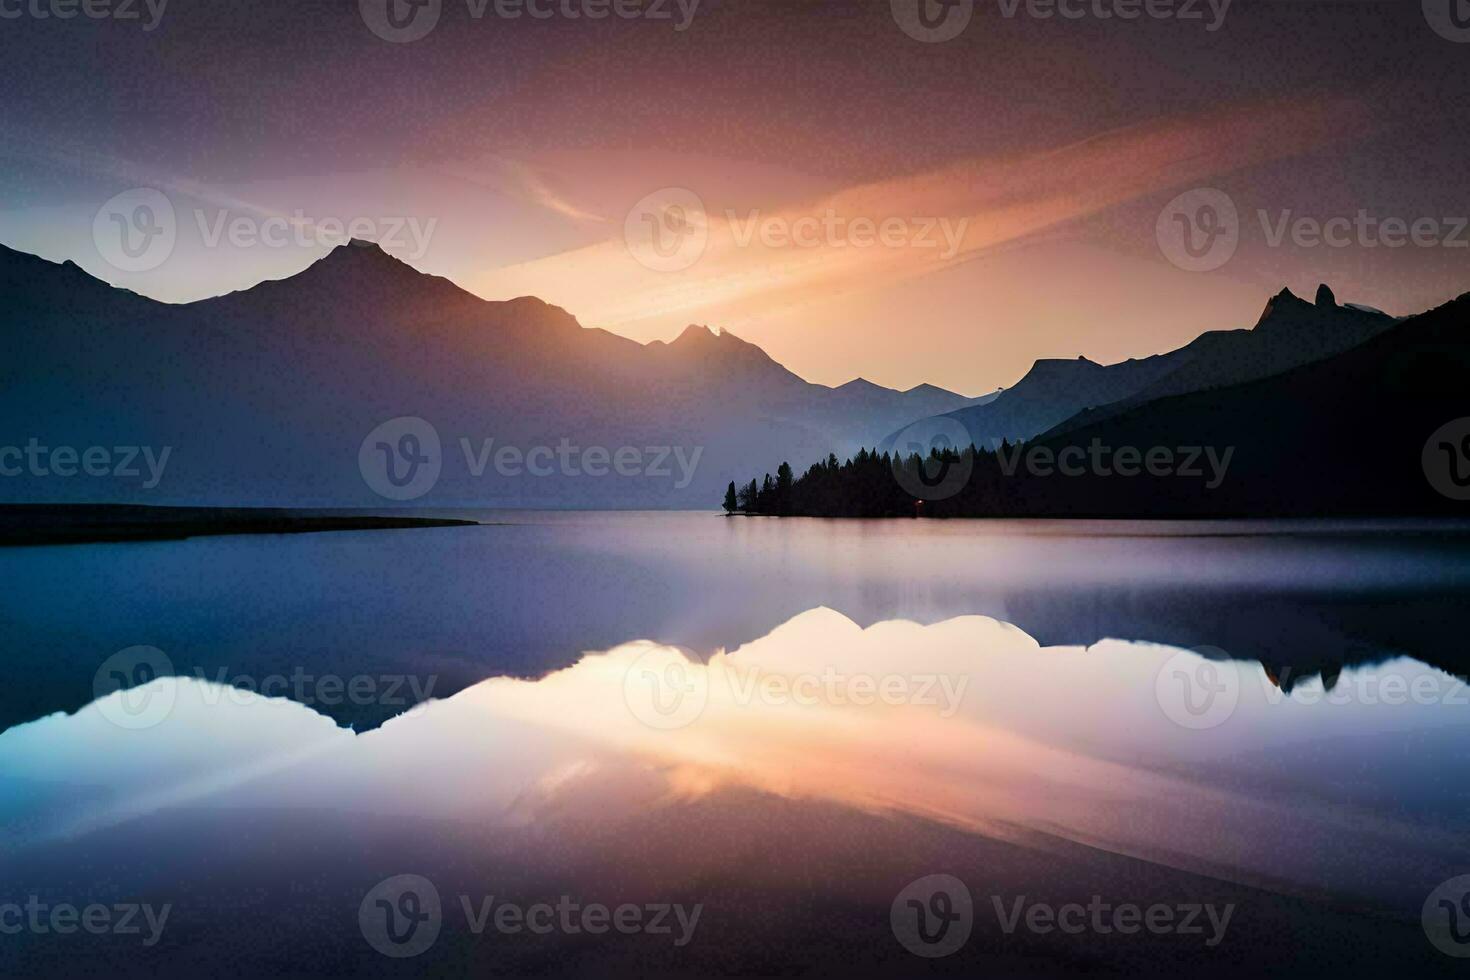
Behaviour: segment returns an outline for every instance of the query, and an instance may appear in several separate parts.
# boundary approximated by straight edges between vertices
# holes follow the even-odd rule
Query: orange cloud
[[[1118,129],[1048,151],[972,158],[939,170],[845,188],[828,195],[769,212],[728,207],[706,198],[701,212],[684,217],[708,238],[697,261],[671,272],[646,268],[622,235],[547,257],[498,269],[468,284],[486,297],[537,294],[576,311],[586,323],[624,330],[663,321],[667,327],[692,321],[739,322],[825,299],[836,293],[877,287],[921,276],[1154,193],[1199,182],[1266,162],[1297,155],[1367,129],[1367,109],[1352,101],[1299,101],[1160,120]]]

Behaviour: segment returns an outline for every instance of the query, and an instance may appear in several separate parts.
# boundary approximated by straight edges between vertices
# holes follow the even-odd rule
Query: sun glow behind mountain
[[[1417,44],[1423,23],[1365,3],[1338,12],[1331,31],[1286,3],[1232,14],[1227,35],[1147,19],[1121,30],[985,16],[956,41],[928,46],[903,35],[880,2],[871,8],[704,4],[693,26],[673,37],[665,24],[478,24],[449,9],[435,34],[413,45],[386,45],[364,28],[356,12],[252,11],[236,36],[298,38],[318,55],[305,60],[278,46],[226,45],[185,18],[168,24],[177,58],[222,66],[206,96],[170,77],[168,66],[112,48],[100,72],[127,72],[130,85],[173,94],[155,105],[148,132],[98,148],[91,136],[117,124],[92,112],[5,120],[7,185],[45,191],[0,202],[4,244],[56,260],[73,259],[101,278],[171,302],[213,296],[293,273],[327,246],[241,247],[218,241],[219,217],[285,221],[295,231],[366,216],[390,253],[494,300],[533,295],[634,340],[673,339],[690,321],[730,327],[809,380],[836,385],[860,375],[900,389],[926,381],[975,395],[1015,381],[1035,358],[1086,356],[1104,363],[1172,348],[1205,330],[1250,323],[1264,294],[1331,281],[1356,300],[1399,313],[1446,301],[1458,285],[1454,251],[1265,248],[1255,228],[1230,264],[1206,277],[1178,269],[1160,255],[1153,228],[1161,207],[1180,190],[1215,185],[1236,197],[1244,219],[1285,209],[1319,219],[1355,209],[1368,188],[1384,213],[1445,214],[1461,137],[1427,109],[1420,89],[1457,68],[1448,51]],[[103,262],[90,233],[100,204],[138,185],[168,193],[179,212],[179,246],[162,267],[131,273]],[[709,237],[696,262],[665,272],[638,263],[624,237],[640,200],[677,188],[695,196]],[[40,34],[2,70],[18,101],[53,65],[86,59],[86,31]],[[284,80],[265,100],[282,124],[265,138],[237,123],[264,98],[245,81],[255,73]],[[801,243],[768,238],[772,226],[787,237],[831,216],[841,224]],[[1180,65],[1210,89],[1207,99],[1181,93]],[[900,224],[893,244],[853,245],[878,238],[886,221]],[[1400,160],[1404,144],[1416,147],[1413,172],[1378,162]],[[378,93],[371,112],[353,94]],[[1168,56],[1138,58],[1139,44]]]

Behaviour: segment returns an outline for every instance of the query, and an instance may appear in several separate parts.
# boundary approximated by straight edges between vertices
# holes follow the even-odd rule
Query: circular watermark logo
[[[1426,442],[1421,453],[1421,463],[1427,480],[1436,491],[1448,498],[1461,501],[1470,500],[1470,416],[1448,422],[1435,431]]]
[[[1233,714],[1238,704],[1241,686],[1240,670],[1224,651],[1211,647],[1196,647],[1193,651],[1181,651],[1168,659],[1156,674],[1155,693],[1158,704],[1169,719],[1181,727],[1197,730],[1214,728],[1223,723]]]
[[[422,418],[409,416],[396,418],[380,424],[363,441],[359,451],[358,462],[363,479],[374,492],[387,499],[399,501],[415,499],[429,492],[437,482],[442,469],[443,460],[440,439],[434,426]]]
[[[967,485],[974,467],[973,457],[966,452],[972,443],[970,433],[961,420],[948,416],[936,416],[913,422],[894,437],[892,449],[892,467],[895,478],[904,491],[919,500],[932,501],[946,499],[957,494]],[[919,459],[917,465],[912,458],[917,455]]]
[[[94,217],[93,226],[94,243],[101,257],[112,266],[124,272],[145,272],[158,268],[172,255],[177,239],[177,218],[172,202],[161,192],[152,188],[136,188],[114,196],[102,205]]]
[[[702,256],[708,244],[709,232],[708,220],[702,199],[690,189],[679,187],[667,187],[641,198],[626,215],[624,230],[625,243],[632,257],[643,266],[657,272],[678,272],[693,266]]]
[[[933,874],[918,879],[909,884],[895,897],[890,910],[890,924],[894,935],[909,952],[924,958],[937,958],[951,955],[965,945],[970,936],[974,921],[973,901],[967,886],[957,877],[947,874]]]
[[[359,0],[360,13],[367,27],[379,38],[394,43],[408,43],[422,39],[436,27],[442,12],[442,0]]]
[[[109,722],[123,729],[138,730],[150,728],[164,721],[172,712],[177,696],[178,683],[172,661],[164,652],[152,646],[140,645],[124,649],[107,658],[94,675],[93,692],[100,712]]]
[[[1431,28],[1442,37],[1455,43],[1470,43],[1470,5],[1464,0],[1422,0],[1423,13]]]
[[[1421,923],[1428,939],[1439,951],[1451,957],[1462,958],[1470,957],[1470,875],[1462,875],[1442,883],[1426,898],[1421,915]]]
[[[1240,223],[1237,209],[1232,199],[1222,191],[1212,188],[1199,188],[1182,193],[1169,202],[1160,213],[1156,222],[1156,238],[1162,254],[1175,266],[1190,272],[1208,272],[1224,266],[1234,255],[1240,240]]]
[[[707,705],[709,693],[708,671],[691,662],[677,650],[664,647],[652,647],[636,657],[623,676],[623,696],[629,711],[640,721],[652,728],[667,730],[682,728],[698,719]]]
[[[910,37],[923,43],[938,43],[951,40],[961,34],[969,25],[973,16],[975,4],[974,0],[889,0],[894,21]]]
[[[405,874],[388,878],[374,886],[363,898],[358,913],[360,930],[367,942],[379,953],[392,958],[408,958],[422,954],[435,943],[441,930],[443,917],[440,895],[431,881],[419,875]]]

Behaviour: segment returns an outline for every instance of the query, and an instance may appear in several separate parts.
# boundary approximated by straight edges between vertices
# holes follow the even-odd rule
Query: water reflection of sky
[[[186,806],[227,822],[262,809],[333,811],[523,827],[555,814],[636,814],[730,789],[750,789],[800,802],[836,804],[879,815],[909,814],[985,836],[1022,841],[1038,831],[1167,865],[1294,891],[1323,892],[1405,907],[1469,858],[1463,761],[1470,722],[1466,685],[1444,672],[1404,657],[1305,680],[1287,694],[1255,663],[1212,660],[1174,647],[1108,640],[1089,647],[1042,647],[1021,628],[969,615],[928,625],[890,620],[864,629],[837,612],[819,607],[738,648],[703,659],[647,640],[623,644],[536,680],[490,679],[359,734],[301,704],[243,694],[199,679],[162,679],[144,689],[117,693],[72,715],[54,715],[0,733],[0,819],[10,851]],[[172,705],[155,724],[130,731],[113,723],[147,696]]]

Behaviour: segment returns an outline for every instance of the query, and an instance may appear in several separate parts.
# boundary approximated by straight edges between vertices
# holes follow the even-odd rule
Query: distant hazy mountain
[[[120,447],[170,448],[160,482],[150,490],[141,456],[133,462],[140,476],[88,475],[68,455],[42,475],[28,459],[13,476],[15,456],[0,456],[0,500],[383,507],[358,466],[364,439],[384,421],[410,415],[430,422],[442,443],[441,474],[414,506],[496,505],[501,506],[710,507],[731,478],[776,469],[780,461],[849,453],[914,418],[954,411],[972,400],[925,384],[903,393],[858,380],[836,388],[808,383],[734,335],[691,326],[673,342],[643,344],[579,324],[569,313],[533,298],[488,303],[441,278],[425,275],[368,244],[343,245],[296,276],[183,306],[160,303],[101,282],[77,268],[0,247],[0,447],[107,447],[110,467],[121,461]],[[495,454],[507,445],[520,453],[566,445],[574,450],[572,470],[541,455],[535,476],[523,465],[499,473]],[[585,473],[586,448],[639,450],[622,475],[599,454]]]
[[[1377,311],[1337,305],[1330,290],[1322,286],[1316,304],[1306,303],[1285,289],[1270,300],[1254,328],[1208,332],[1173,352],[1103,366],[1089,360],[1038,360],[1027,375],[988,404],[969,406],[947,414],[963,423],[976,445],[993,446],[1004,438],[1012,442],[1031,438],[1065,423],[1080,413],[1110,405],[1124,407],[1168,395],[1229,385],[1277,373],[1351,348],[1394,324],[1395,319]]]
[[[1134,359],[1106,366],[1081,357],[1075,360],[1041,359],[1014,385],[987,404],[945,413],[963,424],[976,445],[991,446],[1005,439],[1013,442],[1033,436],[1054,426],[1087,407],[1116,402],[1146,387],[1166,374],[1172,368],[1167,355],[1158,355],[1140,360]]]

